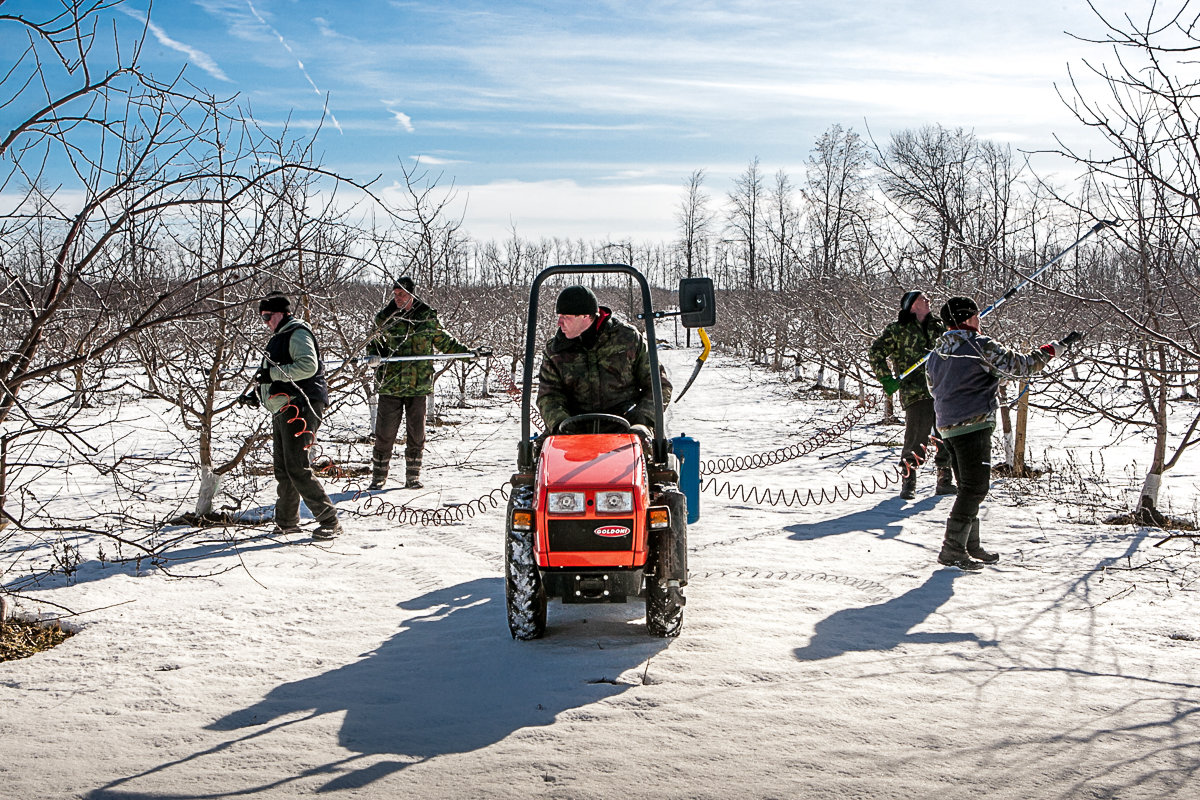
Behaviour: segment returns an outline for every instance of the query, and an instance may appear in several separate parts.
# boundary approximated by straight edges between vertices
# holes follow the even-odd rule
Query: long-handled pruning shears
[[[672,402],[677,403],[687,391],[693,383],[700,372],[711,350],[711,342],[704,328],[700,326],[697,330],[703,345],[702,353],[697,357],[693,371],[691,375],[681,391],[673,398]]]
[[[1107,227],[1115,227],[1121,224],[1118,220],[1099,220],[1086,233],[1031,274],[1012,287],[1003,295],[978,314],[980,318],[985,317],[1032,283],[1052,266],[1057,263],[1089,237]],[[897,379],[902,380],[925,363],[933,352],[929,352],[909,367]]]

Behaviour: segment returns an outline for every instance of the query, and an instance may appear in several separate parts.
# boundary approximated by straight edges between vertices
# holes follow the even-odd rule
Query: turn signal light
[[[670,527],[670,512],[668,507],[650,507],[648,511],[649,528],[654,529],[662,529]]]
[[[513,530],[528,531],[533,529],[534,521],[534,516],[532,510],[513,510],[511,520],[511,526]]]

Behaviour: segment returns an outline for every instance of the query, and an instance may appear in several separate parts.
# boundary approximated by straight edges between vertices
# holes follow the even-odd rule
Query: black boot
[[[915,499],[916,475],[915,471],[910,471],[903,479],[899,496],[901,499],[910,500]]]
[[[986,564],[993,564],[998,562],[1001,557],[997,554],[991,553],[983,549],[980,545],[979,521],[977,517],[971,521],[971,526],[969,531],[966,550],[970,557]]]
[[[935,489],[935,494],[940,495],[957,495],[958,489],[955,483],[952,469],[948,467],[937,467],[937,481]]]
[[[945,536],[941,550],[938,556],[938,562],[943,565],[957,568],[966,571],[980,571],[984,565],[980,562],[972,559],[968,553],[966,547],[969,536],[971,525],[969,520],[956,519],[952,517],[947,520]]]
[[[980,571],[984,565],[979,561],[971,559],[966,551],[951,544],[944,543],[938,557],[938,562],[945,566],[954,567],[966,571]]]

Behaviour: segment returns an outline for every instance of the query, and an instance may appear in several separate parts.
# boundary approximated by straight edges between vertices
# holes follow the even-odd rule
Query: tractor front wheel
[[[510,499],[506,527],[505,562],[507,619],[512,637],[518,640],[530,640],[543,637],[546,625],[547,599],[538,569],[534,547],[535,532],[513,530],[511,526],[512,511],[514,504],[528,501],[518,489]]]
[[[664,587],[659,585],[655,579],[648,580],[646,591],[646,618],[647,630],[651,635],[666,638],[672,638],[679,635],[683,619],[683,597],[680,589],[674,586]]]

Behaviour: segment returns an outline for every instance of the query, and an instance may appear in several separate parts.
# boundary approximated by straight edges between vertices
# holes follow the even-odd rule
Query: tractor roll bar
[[[542,270],[534,279],[531,285],[523,372],[521,410],[521,439],[518,452],[518,470],[527,472],[533,470],[533,449],[531,435],[531,397],[537,326],[537,314],[540,286],[546,279],[559,274],[626,274],[633,277],[641,287],[643,310],[651,374],[651,383],[655,409],[655,426],[652,446],[654,463],[666,463],[668,451],[663,413],[662,389],[650,288],[644,275],[631,266],[624,264],[583,264],[579,265],[553,265]]]

